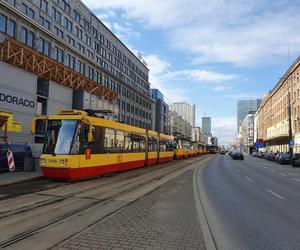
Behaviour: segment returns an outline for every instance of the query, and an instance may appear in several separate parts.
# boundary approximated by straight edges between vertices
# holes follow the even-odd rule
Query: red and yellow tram
[[[178,140],[176,143],[173,136],[139,128],[107,119],[101,118],[93,114],[91,115],[84,111],[74,110],[64,110],[55,115],[44,117],[37,117],[33,119],[32,128],[32,132],[35,133],[36,125],[39,120],[46,122],[46,133],[40,163],[44,176],[57,179],[82,179],[120,171],[127,170],[170,161],[174,158],[179,159],[191,156],[195,156],[199,150],[196,143],[192,143],[187,140]]]

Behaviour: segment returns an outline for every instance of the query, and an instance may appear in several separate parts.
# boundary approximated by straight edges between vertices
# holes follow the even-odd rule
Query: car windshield
[[[43,151],[44,154],[70,154],[71,149],[75,131],[77,126],[78,121],[76,120],[50,120],[49,119],[47,128],[45,141]]]

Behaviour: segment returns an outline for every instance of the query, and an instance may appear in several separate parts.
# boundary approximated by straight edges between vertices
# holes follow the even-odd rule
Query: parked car
[[[275,157],[277,156],[277,153],[271,153],[269,156],[269,160],[271,161],[275,161]]]
[[[244,156],[242,152],[240,151],[235,151],[231,153],[231,158],[235,160],[240,159],[240,160],[244,160]]]
[[[286,164],[290,164],[291,162],[291,155],[287,153],[282,153],[278,158],[278,163],[281,165]]]
[[[292,158],[291,163],[293,167],[300,167],[300,154],[294,154]]]
[[[269,160],[269,157],[271,153],[270,152],[266,152],[263,157],[265,159]]]
[[[277,163],[280,156],[282,153],[277,153],[275,157],[275,160]]]
[[[221,149],[220,154],[224,154],[225,156],[225,152],[226,151],[222,150]]]
[[[256,152],[252,152],[252,156],[257,157],[258,153]]]

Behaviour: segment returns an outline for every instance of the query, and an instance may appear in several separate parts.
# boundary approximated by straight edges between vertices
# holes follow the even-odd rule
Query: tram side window
[[[148,145],[148,151],[151,152],[156,152],[157,150],[157,139],[152,137],[153,138],[149,138]]]
[[[165,152],[166,150],[166,146],[167,142],[164,140],[160,140],[160,152]]]
[[[116,148],[118,152],[123,152],[124,150],[124,131],[118,130],[117,129],[116,136]]]
[[[137,135],[138,134],[131,134],[131,138],[133,143],[133,152],[144,152],[145,150],[145,137]]]
[[[114,152],[115,146],[115,130],[110,128],[105,128],[105,132],[104,145],[105,152]]]
[[[90,148],[92,153],[97,154],[104,153],[104,143],[103,145],[104,137],[104,127],[98,126],[94,126],[92,130],[93,136],[93,141],[92,143],[88,143],[88,135],[89,127],[88,125],[84,125],[83,127],[82,144],[82,148],[81,153],[84,153],[85,149],[85,148],[89,147]]]
[[[125,134],[125,152],[132,152],[133,150],[133,144],[130,134]]]

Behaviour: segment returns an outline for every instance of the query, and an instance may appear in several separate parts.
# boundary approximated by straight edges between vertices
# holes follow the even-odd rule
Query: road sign
[[[294,141],[292,140],[291,139],[288,143],[290,147],[293,147],[294,145]]]

